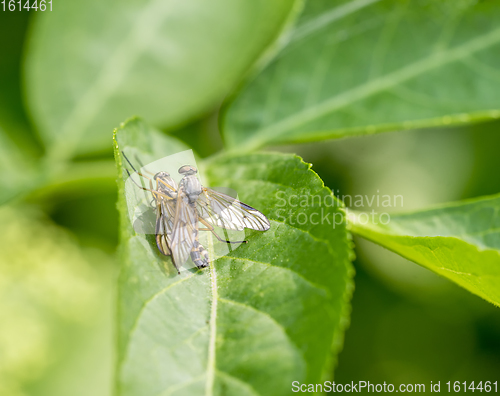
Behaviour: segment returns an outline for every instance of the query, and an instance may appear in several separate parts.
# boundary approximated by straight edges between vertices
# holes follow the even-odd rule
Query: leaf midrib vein
[[[209,323],[210,325],[210,335],[208,348],[207,371],[207,378],[205,392],[206,396],[212,396],[214,385],[216,365],[216,337],[217,325],[216,321],[217,317],[217,306],[219,299],[218,293],[217,276],[215,269],[214,260],[209,262],[211,282],[211,286],[212,300]],[[211,243],[210,249],[213,257],[213,247]]]
[[[207,366],[207,378],[206,395],[213,395],[213,381],[216,369],[215,364],[216,319],[217,305],[217,301],[221,301],[232,302],[236,304],[241,304],[251,308],[268,316],[287,334],[283,326],[268,314],[249,305],[232,300],[218,297],[216,274],[215,273],[215,266],[211,266],[212,290],[212,305],[210,319],[210,329],[209,356]],[[127,348],[122,363],[126,361],[132,337],[136,330],[141,317],[150,302],[166,292],[173,287],[193,277],[203,270],[200,269],[188,276],[187,276],[172,283],[156,293],[144,302],[128,335]],[[220,256],[219,258],[224,258],[232,260],[247,261],[290,272],[315,288],[325,291],[328,297],[331,296],[330,291],[324,286],[318,284],[306,278],[302,275],[290,268],[282,267],[252,259],[246,258],[241,258],[229,256]],[[304,232],[314,238],[311,234],[303,230],[297,228],[297,230]],[[316,241],[328,245],[327,241],[318,240]]]
[[[216,329],[217,302],[222,300],[218,295],[216,274],[215,267],[212,260],[210,263],[212,302],[210,318],[210,330],[209,349],[207,367],[206,396],[213,396],[213,388],[216,370],[215,363]],[[131,338],[136,330],[141,317],[149,303],[175,286],[193,277],[203,270],[200,269],[195,272],[170,284],[150,297],[149,299],[144,302],[140,310],[128,335],[126,347],[126,351],[120,365],[126,361],[129,350]],[[307,279],[297,272],[287,268],[273,265],[269,263],[260,262],[256,260],[226,256],[221,256],[220,258],[243,260],[249,261],[281,269],[290,271],[310,284],[317,288],[325,291],[330,295],[328,289],[317,284]],[[270,221],[279,223],[304,233],[311,237],[315,241],[326,245],[327,249],[331,252],[331,247],[329,241],[318,238],[314,236],[309,232],[286,223],[275,220]],[[279,325],[283,329],[284,333],[288,335],[284,329],[272,316],[271,319]],[[269,316],[271,315],[256,309],[252,308]],[[243,305],[252,307],[244,303]]]
[[[232,300],[227,298],[217,297],[217,301],[218,301],[230,304],[243,306],[248,309],[250,309],[264,315],[270,319],[276,326],[280,328],[290,341],[298,348],[290,339],[284,327],[279,323],[270,315],[247,304]],[[226,377],[240,384],[244,384],[251,393],[256,396],[261,396],[261,394],[252,387],[249,383],[242,380],[224,371],[214,368],[214,374],[217,373],[218,375]],[[191,379],[185,382],[171,387],[161,392],[159,396],[166,396],[170,395],[173,391],[177,391],[183,388],[199,381],[205,376],[203,375]]]

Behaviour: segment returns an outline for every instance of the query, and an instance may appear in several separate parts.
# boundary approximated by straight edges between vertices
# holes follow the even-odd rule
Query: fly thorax
[[[190,175],[184,177],[181,182],[183,186],[185,194],[186,194],[190,202],[192,203],[196,202],[199,196],[202,192],[202,186],[200,182],[196,176],[194,175]]]

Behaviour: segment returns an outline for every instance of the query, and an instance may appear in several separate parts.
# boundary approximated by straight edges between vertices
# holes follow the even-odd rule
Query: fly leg
[[[122,151],[122,153],[125,158],[134,171],[141,176],[149,180],[151,190],[152,189],[154,189],[152,183],[152,179],[144,174],[139,172],[136,170]],[[159,179],[155,181],[157,181],[157,189],[159,189],[158,184],[158,182],[162,184],[173,192],[174,192],[175,194],[176,190],[173,186],[171,186],[163,180]],[[136,156],[136,160],[144,171],[152,176],[156,175],[154,173],[146,169],[145,168],[142,162]]]
[[[201,228],[198,230],[203,231],[208,231],[212,232],[217,239],[222,242],[228,243],[247,243],[249,242],[245,240],[243,241],[231,241],[225,240],[218,236],[218,235],[215,231],[214,227],[209,223],[207,221],[200,217],[199,220],[206,228]]]
[[[147,173],[151,175],[152,176],[154,176],[154,173],[146,169],[143,164],[140,160],[136,154],[135,159],[139,164],[142,170]],[[127,158],[127,162],[131,163],[128,160]],[[122,153],[123,155],[123,150]]]
[[[143,190],[148,191],[152,193],[154,198],[156,199],[158,197],[162,197],[168,200],[171,200],[175,198],[170,197],[167,195],[159,192],[153,189],[144,187],[137,183],[131,176],[131,175],[127,168],[126,171],[129,176],[134,184],[139,188]]]
[[[150,189],[150,190],[154,190],[152,179],[149,177],[140,172],[137,171],[123,151],[121,151],[121,152],[123,156],[134,171],[136,173],[140,176],[143,177],[149,181]],[[129,177],[131,176],[129,171],[127,170],[126,170]]]
[[[121,151],[121,152],[123,156],[134,171],[136,173],[140,176],[146,178],[149,182],[150,189],[148,190],[142,186],[142,182],[140,186],[131,176],[130,172],[126,169],[128,175],[135,184],[140,188],[146,191],[152,191],[150,192],[156,191],[154,188],[153,183],[151,178],[137,171],[123,151]],[[157,197],[153,192],[153,198],[150,203],[150,207],[155,208],[156,208],[156,205]],[[142,169],[143,167],[141,163],[138,159],[137,156],[136,159],[141,166]],[[150,174],[152,172],[146,171]]]

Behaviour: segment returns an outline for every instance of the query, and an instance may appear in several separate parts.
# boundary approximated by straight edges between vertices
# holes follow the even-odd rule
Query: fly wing
[[[161,253],[165,255],[169,255],[172,253],[170,249],[173,227],[174,218],[175,214],[175,200],[169,200],[161,199],[157,206],[156,238],[157,246]]]
[[[197,207],[199,216],[203,218],[212,225],[227,229],[240,231],[246,228],[262,231],[267,231],[270,227],[270,223],[266,216],[259,211],[250,206],[227,195],[208,188],[203,188],[203,192],[199,197],[197,201]]]
[[[181,189],[179,190],[175,205],[175,214],[173,222],[173,226],[170,247],[173,257],[174,265],[178,268],[184,264],[188,258],[196,240],[198,232],[198,216],[195,205],[190,205],[187,198]]]
[[[169,247],[169,243],[167,239],[167,233],[165,229],[166,220],[164,215],[160,212],[157,216],[156,227],[156,243],[158,248],[162,254],[167,255],[172,255]],[[161,206],[159,204],[157,211],[160,211]]]
[[[162,174],[160,173],[156,180],[157,182],[157,191],[171,198],[170,199],[160,195],[153,195],[157,203],[156,239],[157,246],[161,253],[165,255],[171,255],[171,251],[170,247],[171,243],[175,213],[175,208],[177,193],[177,186],[174,180],[167,174]]]

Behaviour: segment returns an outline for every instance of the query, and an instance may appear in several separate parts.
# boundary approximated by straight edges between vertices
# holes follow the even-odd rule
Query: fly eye
[[[162,178],[169,177],[170,175],[169,173],[162,171],[157,173],[156,173],[153,178],[155,180],[159,179],[157,178]]]
[[[184,174],[191,175],[197,173],[197,169],[194,167],[190,165],[185,165],[180,168],[179,167],[178,173],[180,174]]]

